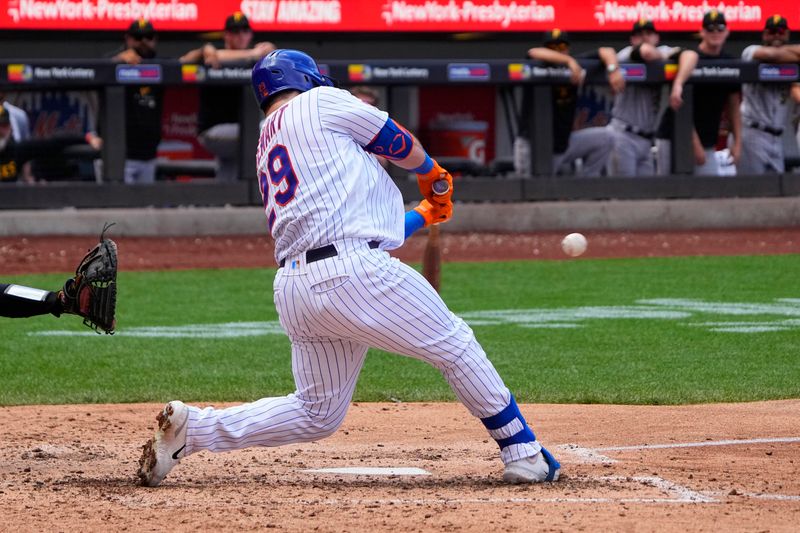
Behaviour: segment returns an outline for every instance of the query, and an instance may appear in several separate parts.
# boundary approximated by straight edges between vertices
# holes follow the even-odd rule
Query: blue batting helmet
[[[288,49],[279,49],[273,51],[256,63],[252,71],[251,79],[254,93],[260,107],[264,109],[269,98],[281,92],[288,90],[296,90],[304,92],[318,86],[333,86],[333,80],[321,74],[315,61],[308,55],[301,51]]]

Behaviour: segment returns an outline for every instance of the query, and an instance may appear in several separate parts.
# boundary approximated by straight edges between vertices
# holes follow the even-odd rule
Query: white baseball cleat
[[[534,456],[521,459],[507,464],[503,476],[503,480],[508,483],[535,483],[548,481],[558,481],[560,470],[560,465],[551,454],[542,447],[542,451]]]
[[[189,411],[186,405],[179,401],[170,401],[156,417],[158,424],[154,437],[142,447],[143,452],[139,462],[138,476],[141,486],[157,487],[174,466],[178,464],[185,453],[187,426]]]

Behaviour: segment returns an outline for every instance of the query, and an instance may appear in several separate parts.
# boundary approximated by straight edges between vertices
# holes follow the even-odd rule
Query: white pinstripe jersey
[[[380,241],[383,249],[397,248],[404,241],[404,207],[401,193],[390,177],[373,156],[361,148],[371,142],[388,120],[387,113],[362,102],[347,91],[331,87],[318,87],[300,94],[268,116],[262,127],[257,154],[257,168],[259,185],[275,246],[275,261],[343,239],[352,238]]]

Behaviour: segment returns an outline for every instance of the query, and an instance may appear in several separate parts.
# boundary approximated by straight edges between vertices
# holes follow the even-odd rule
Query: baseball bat
[[[423,255],[423,275],[435,290],[439,292],[441,280],[441,249],[438,223],[434,224],[429,227],[428,239]],[[432,187],[433,193],[437,195],[447,194],[450,190],[450,186],[448,181],[444,179],[433,181]]]
[[[432,186],[432,190],[435,196],[447,194],[450,190],[449,182],[445,179],[440,179],[433,182]]]
[[[441,262],[441,249],[439,231],[439,225],[430,225],[429,230],[428,238],[423,255],[423,275],[425,278],[438,293],[440,288]]]

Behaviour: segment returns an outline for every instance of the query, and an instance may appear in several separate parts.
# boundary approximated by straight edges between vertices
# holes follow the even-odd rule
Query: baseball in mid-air
[[[563,238],[561,245],[565,254],[572,257],[577,257],[581,255],[586,251],[588,244],[586,237],[580,233],[571,233]]]

